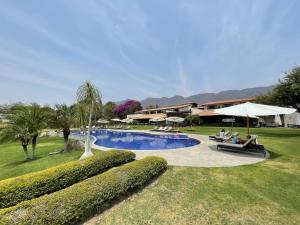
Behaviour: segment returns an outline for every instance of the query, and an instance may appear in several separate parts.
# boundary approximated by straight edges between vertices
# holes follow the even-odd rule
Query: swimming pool
[[[96,138],[95,145],[102,146],[108,148],[120,149],[137,150],[161,150],[181,148],[190,147],[201,143],[197,139],[190,138],[186,135],[178,134],[154,134],[139,132],[123,132],[107,130],[98,130],[92,135]]]

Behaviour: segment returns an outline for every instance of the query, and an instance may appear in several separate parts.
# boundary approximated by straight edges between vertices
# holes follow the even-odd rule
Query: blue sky
[[[90,80],[101,89],[104,101],[111,100],[115,101],[128,98],[141,100],[146,97],[169,97],[177,94],[185,96],[205,92],[216,92],[229,89],[238,89],[257,86],[265,86],[273,84],[287,71],[300,62],[300,1],[296,0],[219,0],[208,1],[170,0],[137,1],[123,0],[106,1],[96,0],[56,0],[46,1],[36,0],[16,1],[0,0],[0,104],[17,101],[48,103],[74,103],[76,89],[85,80]]]

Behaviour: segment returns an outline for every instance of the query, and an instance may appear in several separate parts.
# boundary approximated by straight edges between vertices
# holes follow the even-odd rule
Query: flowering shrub
[[[124,103],[119,105],[114,109],[114,113],[120,118],[124,118],[129,114],[131,114],[137,111],[142,109],[140,102],[133,100],[129,100]]]

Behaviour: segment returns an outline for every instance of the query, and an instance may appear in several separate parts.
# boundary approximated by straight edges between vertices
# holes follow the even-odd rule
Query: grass
[[[138,194],[124,201],[102,215],[97,223],[106,224],[228,224],[300,224],[300,130],[294,129],[274,129],[266,128],[256,129],[252,128],[251,133],[260,135],[260,143],[264,144],[271,153],[271,158],[259,164],[226,168],[200,168],[178,167],[169,167],[168,171],[159,179],[155,185],[148,187]],[[218,132],[220,128],[199,126],[193,133],[204,134],[213,134]],[[246,128],[235,128],[241,135],[246,136]],[[138,129],[144,129],[149,127],[142,126]]]
[[[99,220],[93,222],[100,224],[202,224],[300,224],[300,129],[280,129],[262,128],[258,129],[252,128],[250,133],[259,135],[259,140],[271,153],[271,159],[258,164],[228,168],[211,168],[171,167],[155,183],[147,187],[141,192],[120,203],[101,215]],[[66,162],[78,159],[83,151],[77,151],[48,157],[48,153],[62,147],[63,143],[62,138],[41,138],[38,145],[37,154],[38,159],[31,162],[24,162],[24,157],[19,143],[0,144],[0,179],[16,176],[30,172],[40,170]],[[207,134],[216,134],[221,128],[200,126],[190,133]],[[240,132],[242,136],[246,135],[247,130],[243,128],[234,128],[234,131]],[[135,126],[134,129],[149,129],[151,126]],[[190,128],[181,128],[182,131],[186,131]]]
[[[21,146],[18,142],[2,144],[0,146],[0,180],[6,178],[13,177],[32,172],[41,170],[61,164],[69,161],[78,160],[80,156],[83,152],[82,150],[76,150],[69,153],[65,153],[56,155],[49,156],[48,154],[63,147],[63,138],[47,138],[43,137],[38,139],[36,154],[37,159],[29,162],[24,160],[24,154]],[[100,151],[94,151],[97,155]]]

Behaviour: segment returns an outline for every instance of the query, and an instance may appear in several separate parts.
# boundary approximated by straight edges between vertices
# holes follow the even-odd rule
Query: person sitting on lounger
[[[224,138],[225,132],[225,131],[226,130],[222,129],[219,134],[220,139],[221,138]]]
[[[233,144],[237,144],[239,141],[238,135],[232,135],[231,142]]]

